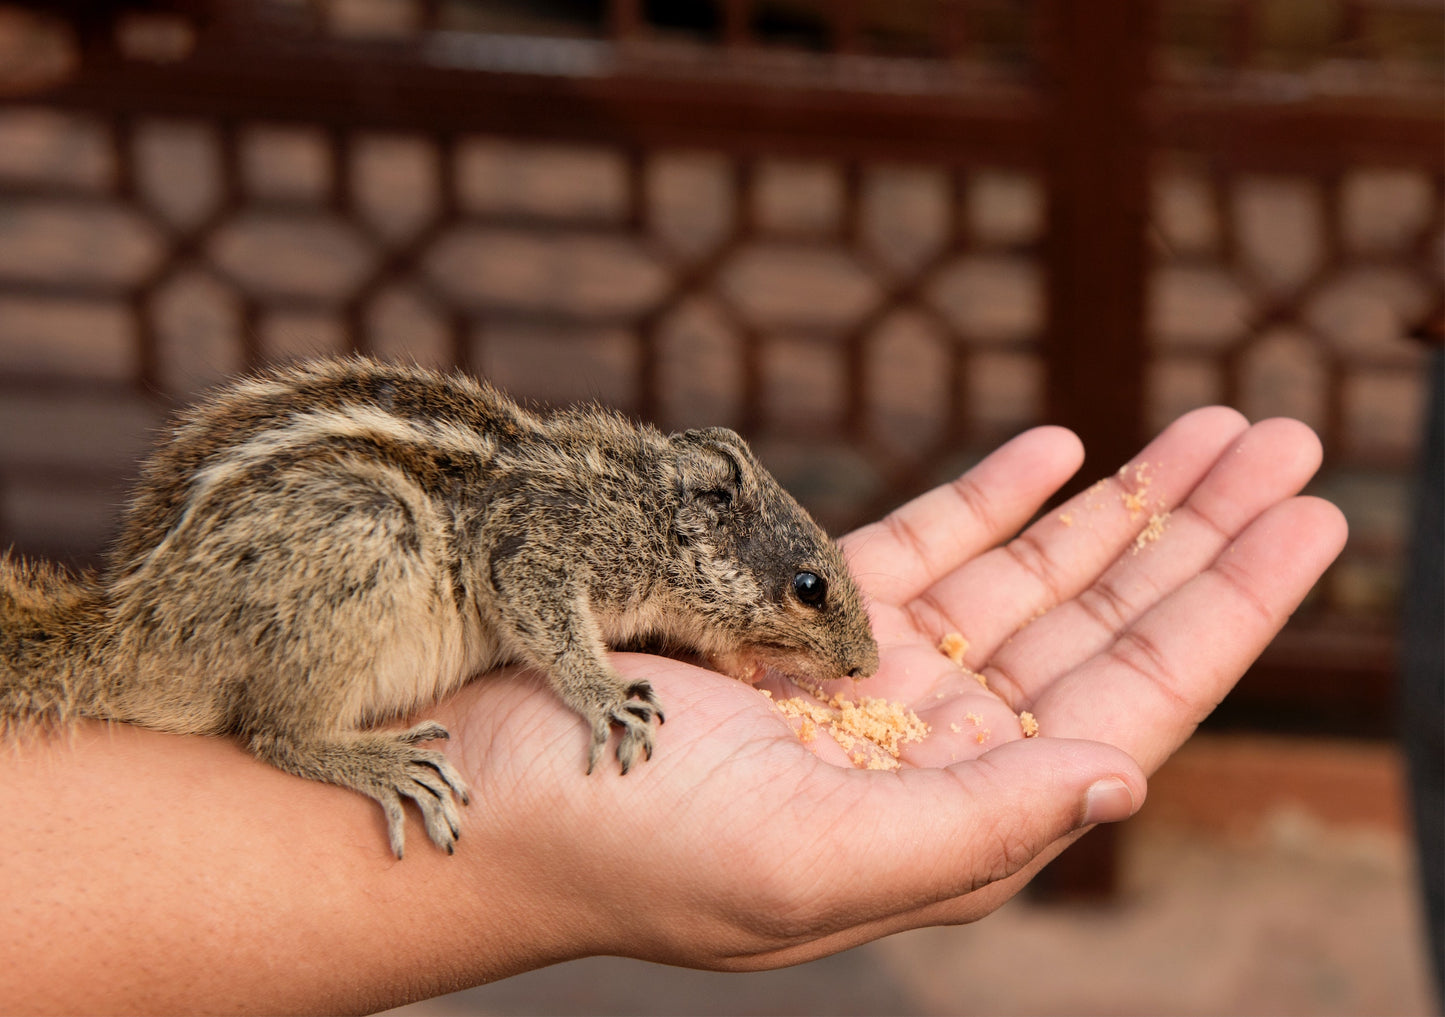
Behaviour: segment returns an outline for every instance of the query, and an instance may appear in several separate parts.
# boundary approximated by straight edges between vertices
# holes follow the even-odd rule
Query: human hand
[[[614,658],[624,673],[653,682],[669,712],[653,759],[624,777],[611,767],[584,776],[588,731],[535,674],[507,671],[472,683],[430,712],[453,732],[446,748],[475,789],[455,857],[428,848],[415,818],[406,860],[388,854],[382,813],[365,797],[284,774],[230,740],[84,722],[63,738],[26,740],[0,755],[0,839],[6,846],[0,915],[0,1000],[7,1011],[330,1012],[374,1010],[585,954],[621,954],[706,968],[762,968],[806,960],[908,927],[971,921],[1001,905],[1087,822],[1123,819],[1143,802],[1145,780],[1229,689],[1342,547],[1344,521],[1328,503],[1293,496],[1319,464],[1319,444],[1301,424],[1273,420],[1250,428],[1234,411],[1213,409],[1183,417],[1119,474],[1008,540],[1080,463],[1079,442],[1058,428],[1033,431],[1011,442],[958,481],[845,538],[845,551],[868,596],[883,658],[879,674],[842,692],[904,702],[933,726],[923,742],[904,744],[898,772],[858,770],[825,731],[807,745],[756,688],[677,661],[626,653]],[[940,635],[957,629],[971,640],[965,662],[988,678],[988,691],[936,649]],[[1138,536],[1164,507],[1173,510],[1159,540],[1135,548]],[[1014,712],[1033,711],[1042,736],[1024,741]]]
[[[515,875],[537,888],[533,904],[559,922],[553,957],[614,953],[697,966],[748,970],[806,960],[908,927],[975,920],[1001,905],[1088,823],[1126,818],[1143,802],[1146,780],[1236,682],[1342,547],[1346,527],[1337,509],[1316,499],[1294,497],[1319,465],[1319,443],[1303,425],[1278,419],[1250,427],[1236,412],[1215,408],[1182,417],[1121,471],[1008,540],[1080,465],[1079,441],[1060,429],[1038,429],[1013,440],[966,475],[842,540],[845,552],[870,603],[883,667],[857,689],[830,686],[850,698],[867,695],[904,703],[932,726],[924,741],[904,745],[897,773],[858,770],[824,730],[808,745],[756,689],[674,660],[620,653],[614,660],[626,675],[651,681],[668,709],[655,758],[624,777],[611,770],[580,777],[586,732],[538,681],[517,673],[476,682],[439,709],[477,796],[467,818],[522,861]],[[987,679],[988,689],[938,651],[940,636],[957,630],[970,640],[965,663]],[[1023,741],[1016,710],[1035,714],[1043,737]],[[1153,542],[1150,519],[1170,513]],[[775,680],[776,695],[798,693]]]

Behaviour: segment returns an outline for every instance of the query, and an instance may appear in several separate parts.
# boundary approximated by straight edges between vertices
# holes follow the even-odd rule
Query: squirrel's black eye
[[[811,607],[821,607],[825,601],[827,588],[826,580],[812,572],[802,571],[795,574],[793,586],[796,595],[801,602]]]

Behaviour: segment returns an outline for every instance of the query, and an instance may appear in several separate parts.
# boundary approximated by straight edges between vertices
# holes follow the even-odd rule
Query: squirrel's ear
[[[755,461],[745,442],[734,432],[724,427],[685,431],[672,439],[677,451],[676,464],[678,489],[684,507],[703,514],[715,525],[731,507],[756,505],[758,490]]]

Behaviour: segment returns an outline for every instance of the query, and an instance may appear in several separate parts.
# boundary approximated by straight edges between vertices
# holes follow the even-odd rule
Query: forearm
[[[253,759],[228,739],[169,736],[122,725],[84,724],[71,735],[27,740],[0,753],[0,837],[5,845],[0,940],[8,945],[0,973],[0,1011],[368,1011],[568,957],[564,922],[551,921],[533,881],[510,868],[516,852],[482,822],[468,822],[458,854],[449,858],[416,836],[404,862],[389,856],[380,812],[362,796],[291,777]]]

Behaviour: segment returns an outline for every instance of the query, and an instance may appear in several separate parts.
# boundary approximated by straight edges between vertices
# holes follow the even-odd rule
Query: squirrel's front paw
[[[640,754],[646,759],[650,759],[653,751],[653,720],[660,724],[665,720],[658,700],[650,684],[644,680],[625,686],[612,700],[587,709],[584,714],[591,728],[591,740],[587,770],[589,774],[593,771],[606,746],[613,725],[619,726],[621,733],[616,753],[623,775],[628,772]]]

